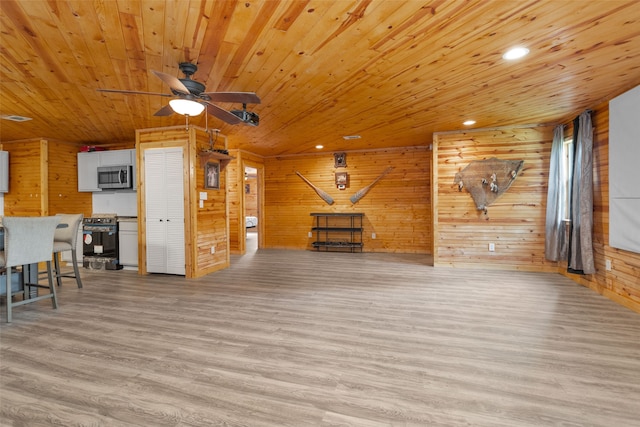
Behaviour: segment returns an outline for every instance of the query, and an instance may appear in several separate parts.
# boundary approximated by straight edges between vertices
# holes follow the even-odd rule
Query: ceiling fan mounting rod
[[[179,68],[185,75],[187,79],[190,79],[192,75],[196,72],[198,68],[196,64],[193,64],[189,62],[183,62],[179,63]]]

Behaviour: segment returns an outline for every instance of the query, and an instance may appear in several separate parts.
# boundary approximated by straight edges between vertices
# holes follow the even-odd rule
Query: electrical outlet
[[[495,250],[495,244],[493,243],[489,243],[488,248],[488,249],[490,252],[494,252]]]
[[[215,248],[213,245],[210,250],[211,254],[215,254]]]
[[[372,239],[376,239],[377,235],[376,237],[376,233],[372,233],[371,237]]]
[[[610,259],[606,259],[605,262],[605,267],[606,271],[611,271],[612,269],[612,263]]]
[[[313,236],[312,232],[308,232],[308,237],[310,238],[314,237]]]

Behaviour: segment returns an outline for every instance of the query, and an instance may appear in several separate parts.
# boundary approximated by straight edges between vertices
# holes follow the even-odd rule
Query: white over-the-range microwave
[[[102,166],[97,168],[97,180],[98,188],[105,189],[131,189],[133,181],[132,172],[132,166],[128,165],[124,165],[122,166]]]

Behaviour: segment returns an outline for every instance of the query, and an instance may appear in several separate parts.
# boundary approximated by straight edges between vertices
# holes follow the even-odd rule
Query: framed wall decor
[[[348,181],[348,176],[347,172],[336,172],[335,175],[335,182],[338,189],[343,190],[346,188]]]
[[[346,161],[346,153],[342,152],[340,153],[334,153],[335,166],[333,166],[337,168],[341,167],[345,167],[347,166]]]
[[[205,189],[220,189],[220,164],[216,162],[207,162],[205,166]]]

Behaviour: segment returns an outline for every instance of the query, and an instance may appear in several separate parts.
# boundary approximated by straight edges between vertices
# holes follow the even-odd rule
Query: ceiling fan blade
[[[218,102],[240,103],[245,104],[259,104],[262,102],[255,92],[207,92],[201,94],[209,97],[211,101]]]
[[[190,94],[190,92],[187,88],[179,79],[175,77],[158,71],[152,70],[153,73],[162,80],[175,92],[185,94]]]
[[[170,105],[167,105],[163,107],[154,114],[154,116],[168,116],[173,114],[174,112]]]
[[[169,94],[157,93],[153,92],[135,91],[120,90],[110,89],[97,89],[97,91],[101,92],[114,93],[129,94],[150,95],[167,97],[171,97],[174,95]]]
[[[221,108],[216,105],[207,103],[206,105],[207,113],[220,119],[230,124],[236,124],[241,123],[240,118],[233,114],[228,111]]]

